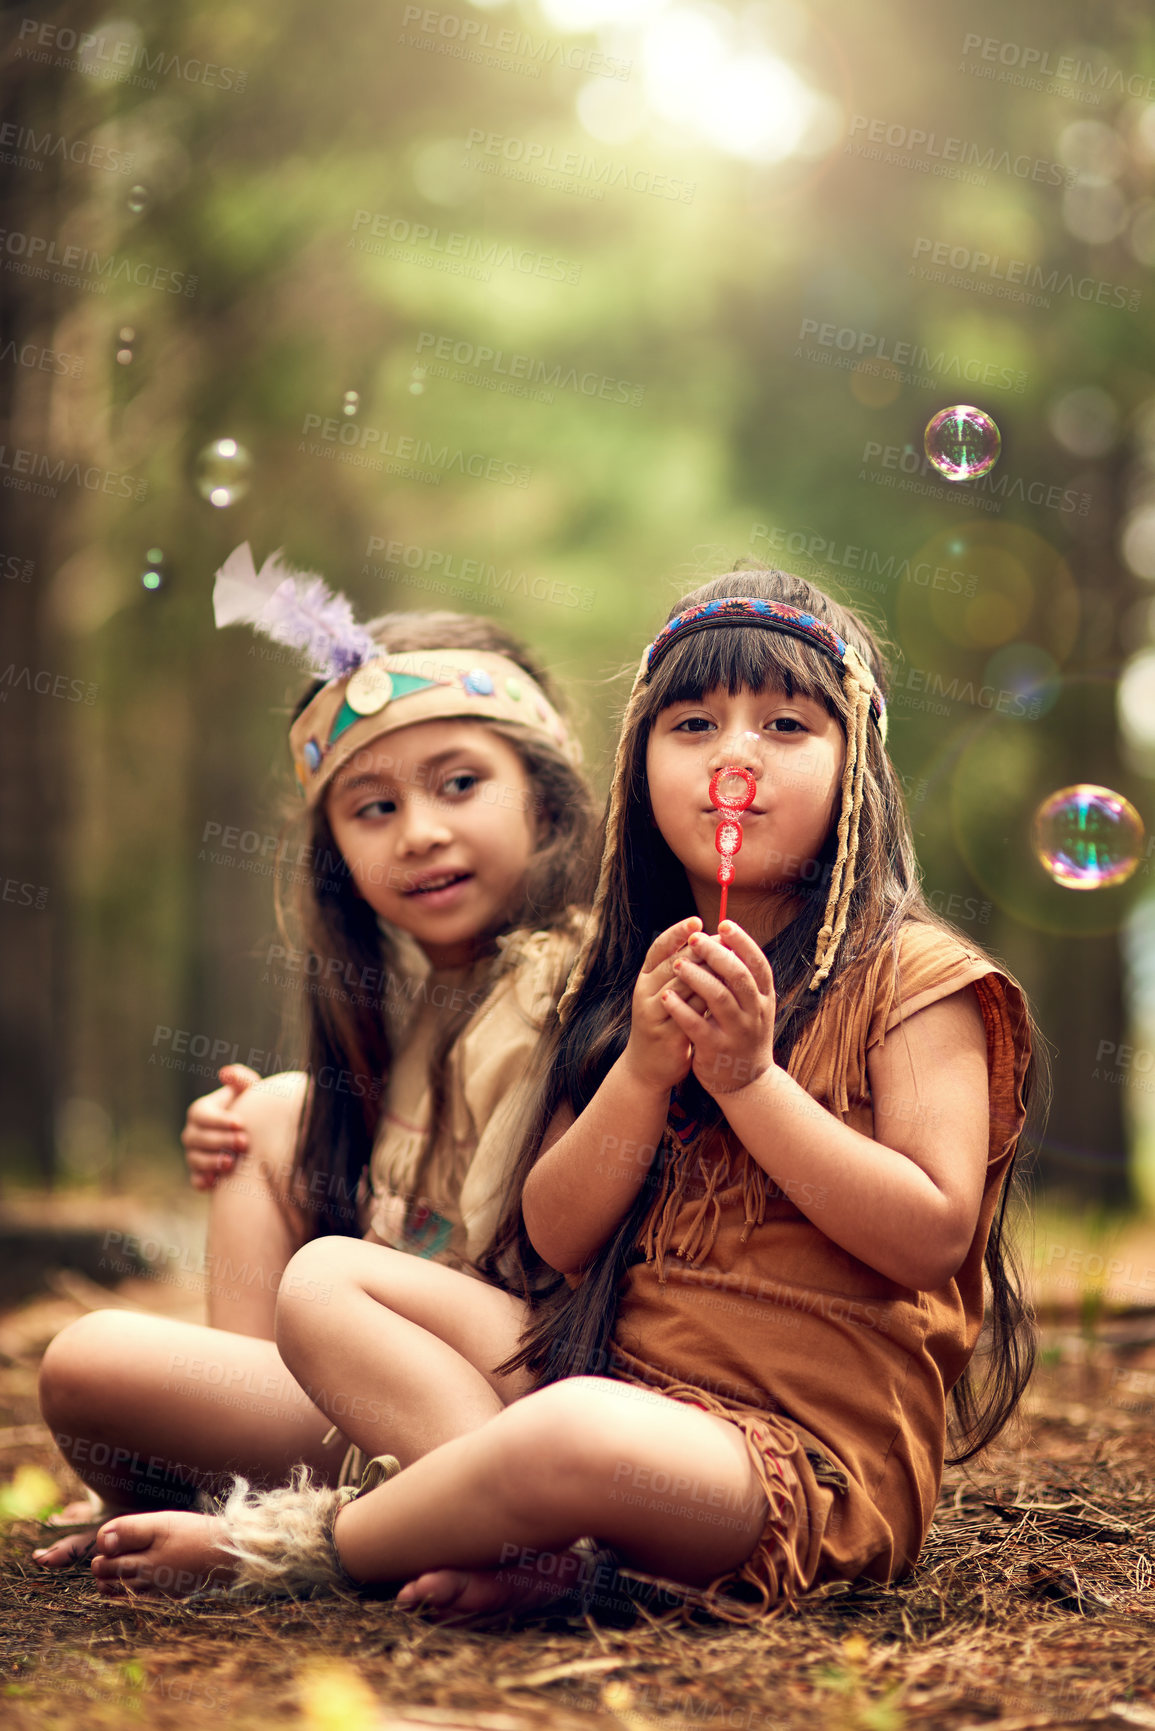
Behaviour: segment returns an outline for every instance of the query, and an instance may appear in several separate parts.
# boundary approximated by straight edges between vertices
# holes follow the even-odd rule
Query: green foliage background
[[[148,481],[139,503],[65,486],[56,502],[24,501],[14,532],[38,567],[15,635],[99,692],[76,708],[14,691],[1,716],[11,757],[37,727],[51,730],[42,855],[17,854],[52,890],[46,915],[5,909],[5,918],[51,921],[51,1047],[33,1085],[49,1089],[66,1167],[107,1176],[178,1159],[175,1129],[206,1077],[159,1065],[173,1027],[287,1058],[284,995],[268,983],[272,890],[237,848],[214,864],[210,825],[271,834],[288,776],[285,717],[302,680],[240,632],[212,629],[212,572],[240,540],[325,573],[367,616],[394,606],[487,609],[528,639],[573,692],[595,771],[603,779],[629,668],[679,593],[743,556],[766,556],[811,575],[882,624],[901,668],[891,748],[907,780],[928,884],[974,938],[1007,958],[1031,990],[1060,1061],[1046,1177],[1110,1200],[1123,1195],[1126,1088],[1102,1080],[1095,1053],[1126,1036],[1117,936],[1129,905],[1150,891],[1149,858],[1125,889],[1078,896],[1049,883],[1029,850],[1029,817],[1044,793],[1076,780],[1117,786],[1151,816],[1150,784],[1120,760],[1112,695],[1122,660],[1140,644],[1139,585],[1115,551],[1139,412],[1154,393],[1150,274],[1120,239],[1093,247],[1070,236],[1058,186],[994,166],[981,186],[854,153],[855,115],[1051,164],[1064,127],[1092,118],[1133,141],[1144,102],[1105,82],[1096,105],[975,75],[969,32],[1113,67],[1138,84],[1155,75],[1155,30],[1143,6],[980,2],[963,15],[896,0],[721,7],[842,107],[841,130],[821,160],[757,166],[664,121],[619,146],[588,137],[575,107],[588,78],[552,48],[597,49],[596,35],[560,31],[530,0],[480,8],[460,0],[432,15],[521,30],[547,49],[513,71],[456,58],[398,2],[127,4],[156,89],[32,60],[31,7],[7,9],[8,72],[27,118],[134,153],[130,176],[68,165],[54,177],[13,169],[14,202],[29,230],[196,280],[191,294],[114,277],[105,295],[9,280],[24,327],[84,363],[82,377],[18,379],[7,427],[12,446],[30,418],[44,450]],[[1023,483],[996,514],[898,485],[902,471],[863,460],[869,444],[920,451],[923,425],[939,406],[978,399],[1003,430],[1000,476]],[[978,642],[963,599],[918,586],[904,561],[973,573],[982,605],[1011,608],[1014,640],[1046,647],[1062,674],[1037,720],[1000,715],[976,699],[999,639]],[[1141,291],[1136,312],[1057,293],[1033,309],[912,275],[920,236]],[[689,202],[609,184],[598,199],[481,170],[475,133],[496,134],[694,184]],[[629,384],[636,404],[557,387],[549,403],[435,375],[426,333]],[[858,373],[808,331],[816,322],[1026,375],[1022,390],[977,387],[947,367],[930,387]],[[436,486],[354,465],[311,417],[529,470],[524,487],[445,471]],[[1119,404],[1121,439],[1094,462],[1071,456],[1048,430],[1055,398],[1092,384]],[[252,453],[251,488],[227,510],[208,505],[193,484],[198,451],[225,435]],[[564,261],[574,283],[496,263],[486,282],[445,270],[450,236]],[[356,213],[438,231],[394,258],[364,250]],[[34,14],[40,24],[117,35],[108,17],[83,3]],[[1153,160],[1133,148],[1121,183],[1134,203],[1152,197]],[[5,1132],[13,1167],[46,1155],[18,1113]],[[1037,483],[1089,501],[1085,513],[1029,503],[1027,484]],[[443,556],[430,571],[385,563],[382,542]],[[164,587],[149,595],[139,581],[149,547],[164,551]],[[772,552],[776,533],[812,542],[813,556]],[[935,682],[957,694],[927,711],[912,699]],[[873,586],[865,583],[848,546],[876,554]],[[37,985],[6,997],[11,1023]],[[130,209],[129,182],[147,188],[144,210]],[[628,31],[600,44],[627,53]]]

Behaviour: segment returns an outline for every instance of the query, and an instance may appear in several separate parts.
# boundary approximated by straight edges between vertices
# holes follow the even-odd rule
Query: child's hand
[[[689,1007],[681,993],[694,990],[671,973],[671,960],[693,933],[701,932],[702,921],[693,915],[658,935],[649,949],[633,995],[631,1029],[625,1055],[639,1081],[658,1092],[671,1089],[688,1074],[692,1055],[690,1043],[669,1014],[668,1001],[674,999],[688,1011]]]
[[[241,1093],[261,1079],[259,1073],[243,1065],[235,1064],[223,1067],[218,1073],[223,1087],[194,1101],[188,1110],[181,1139],[185,1149],[192,1187],[197,1190],[212,1189],[220,1177],[233,1169],[238,1155],[248,1152],[248,1136],[241,1121],[231,1114],[231,1108]]]
[[[733,921],[724,921],[716,938],[700,932],[689,938],[688,955],[674,959],[673,970],[706,1007],[701,1012],[670,990],[663,1000],[671,1019],[693,1044],[692,1072],[705,1089],[716,1098],[747,1086],[774,1065],[773,1038],[776,1002],[772,971],[758,944]]]

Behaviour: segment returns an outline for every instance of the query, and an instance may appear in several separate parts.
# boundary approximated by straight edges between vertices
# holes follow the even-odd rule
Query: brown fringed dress
[[[978,1223],[966,1257],[953,1279],[935,1292],[904,1288],[838,1247],[821,1232],[821,1196],[784,1196],[725,1128],[676,1149],[625,1279],[614,1332],[612,1376],[651,1387],[739,1424],[770,1508],[761,1541],[741,1570],[711,1585],[733,1608],[736,1588],[755,1617],[827,1580],[865,1576],[886,1583],[914,1566],[936,1506],[945,1452],[947,1396],[974,1352],[983,1317],[983,1257],[995,1207],[1023,1123],[1022,1086],[1030,1048],[1025,1006],[1017,989],[995,965],[937,927],[911,921],[875,961],[841,982],[795,1046],[788,1071],[816,1100],[855,1130],[886,1142],[886,1123],[875,1126],[866,1058],[905,1018],[968,985],[976,988],[987,1036],[990,1118],[988,1167]],[[703,1487],[701,1519],[728,1518]]]

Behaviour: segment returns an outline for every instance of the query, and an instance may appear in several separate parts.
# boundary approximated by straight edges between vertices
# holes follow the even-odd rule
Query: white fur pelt
[[[341,1567],[332,1533],[337,1512],[355,1494],[350,1490],[313,1485],[308,1467],[295,1467],[290,1485],[258,1493],[239,1475],[219,1512],[225,1535],[220,1548],[238,1563],[234,1587],[275,1595],[308,1597],[317,1592],[350,1592],[357,1586]]]

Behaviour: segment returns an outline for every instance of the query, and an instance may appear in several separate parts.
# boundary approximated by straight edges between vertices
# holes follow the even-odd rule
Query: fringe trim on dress
[[[671,1239],[692,1178],[700,1180],[703,1192],[672,1253],[696,1269],[713,1251],[721,1219],[719,1195],[741,1176],[744,1220],[741,1239],[744,1244],[753,1229],[764,1222],[768,1193],[768,1177],[744,1149],[736,1149],[725,1130],[721,1131],[721,1153],[713,1130],[698,1134],[685,1146],[667,1129],[663,1137],[664,1162],[658,1191],[642,1231],[641,1244],[647,1263],[655,1263],[661,1284],[666,1284],[666,1258],[671,1252]],[[735,1175],[735,1156],[739,1167]]]
[[[741,1626],[763,1621],[796,1609],[800,1598],[812,1586],[822,1534],[814,1532],[806,1481],[808,1477],[841,1492],[849,1483],[843,1470],[823,1456],[807,1449],[786,1425],[767,1422],[767,1414],[735,1408],[691,1383],[664,1383],[656,1392],[732,1423],[743,1435],[752,1470],[769,1507],[762,1532],[743,1565],[714,1579],[702,1593],[690,1597],[685,1613],[688,1617],[698,1605],[720,1620]],[[618,1368],[616,1378],[652,1389],[657,1386]]]

